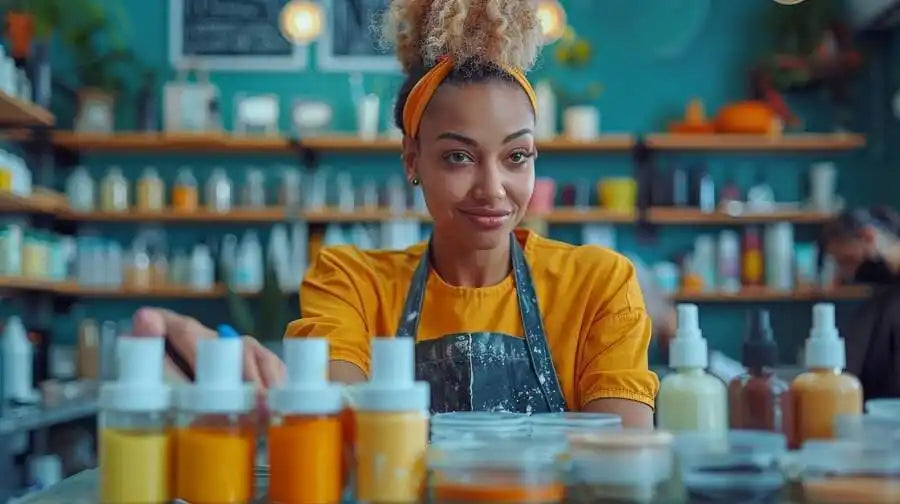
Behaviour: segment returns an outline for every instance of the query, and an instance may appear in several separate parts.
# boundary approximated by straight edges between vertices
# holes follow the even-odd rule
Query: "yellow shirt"
[[[647,368],[651,327],[633,265],[624,257],[610,250],[595,246],[575,246],[541,237],[529,231],[516,231],[531,271],[549,347],[562,390],[569,408],[579,410],[592,401],[601,398],[621,398],[639,401],[653,407],[659,384],[657,376]],[[350,245],[321,249],[300,288],[301,318],[289,324],[286,335],[324,337],[329,339],[331,359],[349,361],[369,373],[371,337],[395,335],[414,271],[427,248],[424,242],[402,251],[362,251]],[[489,331],[524,337],[512,274],[497,285],[475,288],[448,285],[432,269],[428,278],[416,341],[434,339],[450,333]]]

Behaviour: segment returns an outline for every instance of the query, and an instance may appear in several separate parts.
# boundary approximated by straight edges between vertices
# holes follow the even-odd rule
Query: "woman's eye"
[[[526,162],[531,156],[531,154],[527,152],[523,151],[515,151],[510,156],[510,161],[515,164],[522,164]]]
[[[471,157],[467,153],[456,151],[458,152],[452,152],[446,155],[445,159],[452,164],[463,164],[468,163],[472,161]]]

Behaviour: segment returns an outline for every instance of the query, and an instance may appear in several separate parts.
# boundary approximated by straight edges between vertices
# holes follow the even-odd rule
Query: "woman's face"
[[[434,94],[422,118],[418,140],[404,139],[404,162],[408,179],[419,178],[429,211],[433,218],[435,231],[453,237],[478,250],[490,249],[502,244],[524,215],[534,187],[534,161],[536,157],[534,138],[534,112],[526,93],[514,83],[490,81],[463,85],[445,84]]]

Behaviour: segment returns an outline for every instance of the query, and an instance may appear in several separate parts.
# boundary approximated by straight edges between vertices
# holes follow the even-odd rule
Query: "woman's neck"
[[[431,265],[444,281],[454,286],[469,287],[480,287],[498,284],[506,278],[511,268],[509,240],[502,240],[500,245],[494,249],[480,250],[474,249],[460,240],[451,238],[438,233],[433,234],[431,248]]]

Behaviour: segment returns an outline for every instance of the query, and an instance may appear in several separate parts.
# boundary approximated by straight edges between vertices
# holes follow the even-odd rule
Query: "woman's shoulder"
[[[424,244],[417,244],[406,249],[400,250],[365,250],[349,245],[331,246],[320,249],[311,265],[308,275],[328,274],[338,272],[342,272],[352,277],[372,278],[389,280],[403,277],[412,273],[424,251]]]
[[[546,269],[555,270],[561,273],[567,271],[583,276],[592,277],[596,275],[620,277],[630,277],[634,275],[635,269],[631,261],[625,256],[611,249],[598,245],[576,245],[547,238],[532,232],[528,232],[525,236],[525,250],[526,256],[532,269]]]

